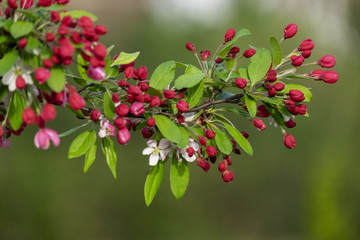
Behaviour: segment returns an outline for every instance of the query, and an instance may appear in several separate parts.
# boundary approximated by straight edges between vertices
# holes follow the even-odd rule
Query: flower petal
[[[165,138],[164,138],[160,140],[159,147],[161,149],[165,149],[169,147],[170,143],[170,141],[169,141]]]
[[[162,150],[159,151],[160,156],[163,161],[165,160],[167,155],[166,151]]]
[[[154,149],[155,148],[147,147],[143,150],[142,154],[145,155],[151,155],[149,154],[153,153]]]
[[[148,142],[147,140],[147,144],[149,147],[156,148],[157,146],[157,141],[155,140],[149,140]]]
[[[54,146],[58,146],[60,143],[60,139],[58,135],[54,130],[50,129],[45,129],[46,132]]]
[[[154,166],[158,163],[159,157],[159,155],[157,154],[153,154],[155,153],[151,154],[149,160],[149,164],[150,166]]]

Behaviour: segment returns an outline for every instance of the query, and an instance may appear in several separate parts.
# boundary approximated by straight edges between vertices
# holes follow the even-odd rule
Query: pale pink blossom
[[[187,162],[191,162],[195,161],[197,157],[196,156],[195,152],[199,151],[199,144],[192,138],[190,138],[189,141],[188,145],[184,148],[178,148],[177,152],[176,154],[179,162],[183,161],[182,160],[182,158],[180,157],[180,153],[181,155]],[[194,154],[190,157],[187,151],[185,150],[189,148],[193,148],[194,152]]]
[[[58,146],[60,143],[60,139],[58,135],[55,131],[51,129],[43,128],[44,129],[40,129],[36,134],[34,140],[35,146],[38,148],[44,149],[48,149],[50,146],[50,141],[54,146]]]
[[[149,146],[145,148],[142,153],[144,155],[150,155],[149,160],[149,165],[151,166],[155,166],[158,162],[160,158],[163,162],[166,159],[167,155],[170,151],[170,141],[168,141],[168,140],[164,138],[160,140],[159,146],[157,146],[157,141],[155,140],[151,140],[147,141],[147,144]]]
[[[107,136],[111,137],[115,136],[115,130],[116,130],[114,126],[108,122],[110,121],[106,119],[102,120],[101,119],[100,126],[101,126],[99,131],[98,136],[101,138],[103,138]]]

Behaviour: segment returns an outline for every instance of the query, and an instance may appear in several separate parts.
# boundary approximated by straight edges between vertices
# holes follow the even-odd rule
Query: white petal
[[[162,150],[159,151],[160,156],[163,161],[165,160],[167,155],[166,151]]]
[[[190,142],[189,145],[190,148],[191,146],[194,150],[195,151],[199,151],[199,144],[195,142]]]
[[[179,162],[183,161],[182,160],[180,156],[180,149],[179,149],[176,151],[176,155]]]
[[[9,91],[13,92],[14,91],[16,90],[16,80],[9,83]]]
[[[196,159],[196,155],[195,154],[191,157],[188,156],[183,158],[187,159],[186,160],[186,161],[191,162],[195,161]]]
[[[98,134],[100,138],[104,138],[106,135],[106,130],[104,129],[100,129],[99,133]]]
[[[151,155],[149,154],[153,153],[154,149],[155,148],[147,147],[143,150],[142,154],[145,155]]]
[[[150,166],[154,166],[158,163],[159,157],[159,155],[157,154],[153,154],[155,153],[151,154],[149,160],[149,164]]]
[[[170,141],[169,141],[165,138],[164,138],[160,140],[159,147],[161,149],[165,149],[169,147],[170,143]]]
[[[14,73],[14,68],[12,68],[12,69],[3,75],[2,81],[4,85],[9,85],[10,82],[13,81],[14,77],[16,81],[16,75]]]
[[[26,84],[31,85],[33,84],[33,81],[30,75],[22,74],[22,76],[24,79],[26,83]]]
[[[149,147],[156,148],[157,146],[157,141],[155,140],[149,140],[148,142],[147,140],[147,144]]]

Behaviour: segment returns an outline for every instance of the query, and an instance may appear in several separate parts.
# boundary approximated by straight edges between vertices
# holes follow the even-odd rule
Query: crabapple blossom
[[[60,143],[60,139],[58,135],[54,130],[46,128],[43,128],[38,131],[35,136],[34,139],[35,146],[38,148],[44,149],[48,149],[50,146],[50,141],[54,146],[58,146]]]
[[[163,161],[165,160],[170,151],[170,141],[164,138],[162,138],[159,143],[159,145],[157,145],[157,141],[155,140],[151,140],[147,141],[147,143],[148,147],[145,148],[142,153],[144,155],[150,155],[149,160],[149,164],[150,166],[154,166],[158,163],[159,159]]]

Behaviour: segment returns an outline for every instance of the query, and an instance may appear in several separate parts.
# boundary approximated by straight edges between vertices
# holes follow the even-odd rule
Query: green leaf
[[[264,105],[266,109],[270,114],[274,120],[275,120],[277,124],[281,126],[285,126],[285,123],[283,115],[276,109],[270,105],[266,103],[264,103]]]
[[[170,61],[163,63],[156,68],[150,79],[150,81],[149,86],[154,88],[157,89],[162,90],[166,88],[174,79],[175,77],[176,63],[173,61]]]
[[[66,107],[75,114],[82,119],[85,119],[85,115],[83,114],[81,110],[75,110],[71,108],[69,104],[66,104]]]
[[[186,161],[179,162],[175,154],[174,155],[172,161],[170,173],[170,183],[172,192],[176,199],[178,199],[182,198],[188,186],[189,180],[189,169],[188,165]]]
[[[50,11],[58,11],[62,9],[67,5],[63,4],[52,4],[51,6],[47,7],[40,7],[36,8],[35,12],[36,11],[43,11],[41,10]]]
[[[186,100],[189,105],[189,109],[191,109],[197,105],[201,100],[203,96],[204,90],[204,81],[201,81],[199,84],[187,90],[188,95],[186,99]]]
[[[8,93],[9,92],[8,87],[7,85],[2,85],[0,82],[0,100],[1,102]]]
[[[216,100],[221,100],[229,98],[235,95],[235,94],[230,92],[224,91],[221,92],[221,93],[217,95]]]
[[[4,29],[9,32],[10,32],[11,27],[14,22],[10,19],[9,19],[5,21],[4,24]]]
[[[148,91],[145,93],[147,93],[151,96],[158,96],[160,99],[163,98],[163,94],[160,90],[150,87],[149,87]]]
[[[19,38],[28,34],[33,30],[33,23],[29,22],[21,21],[17,21],[11,25],[10,30],[11,35],[15,38]]]
[[[8,107],[9,118],[10,124],[13,130],[17,131],[21,126],[23,124],[22,115],[23,112],[26,107],[26,103],[22,96],[20,95],[18,91],[15,90],[12,94],[9,103],[9,109]]]
[[[51,74],[49,79],[47,82],[47,84],[52,90],[56,92],[60,92],[64,89],[65,83],[65,75],[64,71],[62,67],[53,67],[51,70]]]
[[[121,52],[117,58],[112,62],[111,67],[117,65],[119,65],[128,64],[136,60],[140,53],[141,52],[129,53]]]
[[[163,136],[172,142],[179,144],[182,140],[182,133],[178,126],[175,123],[165,116],[161,115],[155,115],[154,117],[156,121],[156,125],[160,131]]]
[[[282,51],[278,40],[274,37],[270,37],[270,49],[273,61],[273,66],[276,66],[281,63],[282,59]]]
[[[109,119],[113,119],[115,115],[115,105],[113,101],[112,100],[112,94],[108,91],[110,90],[106,90],[105,94],[104,95],[104,110],[105,116]]]
[[[273,97],[270,97],[261,99],[263,101],[267,103],[272,104],[278,105],[282,103],[283,99],[284,98]]]
[[[180,130],[182,134],[182,139],[180,143],[176,145],[179,147],[177,148],[184,148],[188,145],[189,141],[189,134],[188,130],[187,132],[185,128],[181,126],[182,127],[179,127]]]
[[[252,155],[253,155],[253,150],[251,145],[247,139],[235,128],[228,124],[224,123],[223,124],[225,128],[226,128],[229,133],[241,147],[247,154]]]
[[[102,138],[102,150],[104,154],[108,165],[115,179],[116,179],[116,170],[117,156],[115,148],[112,140],[107,136],[104,138]]]
[[[226,111],[234,113],[244,117],[250,118],[251,117],[249,113],[244,111],[231,108],[225,107],[224,110],[226,110]]]
[[[218,57],[222,57],[221,58],[225,57],[232,47],[240,38],[244,36],[249,35],[251,34],[249,30],[245,29],[240,29],[242,30],[239,30],[231,41],[227,42],[221,51],[219,52]]]
[[[304,86],[296,84],[286,84],[284,89],[280,92],[283,93],[289,93],[290,90],[299,90],[303,92],[305,97],[305,102],[308,102],[312,100],[312,94],[309,89]]]
[[[225,132],[220,130],[221,129],[216,129],[215,132],[216,133],[215,140],[217,146],[221,152],[227,155],[231,153],[233,149],[233,147],[232,143],[229,138]]]
[[[26,39],[28,39],[28,42],[26,46],[26,50],[31,51],[35,49],[39,46],[39,42],[35,37],[31,36],[30,36]]]
[[[146,205],[149,206],[153,200],[158,191],[163,179],[164,175],[164,162],[160,161],[159,161],[157,165],[151,168],[151,169],[147,176],[144,189],[144,193]]]
[[[0,44],[6,43],[10,43],[15,41],[11,36],[7,35],[1,35],[0,38]]]
[[[257,105],[255,99],[250,96],[246,94],[245,97],[245,103],[249,112],[251,117],[254,118],[255,118],[257,111]]]
[[[185,72],[185,74],[188,74],[193,73],[194,74],[198,73],[199,74],[203,72],[198,68],[194,66],[189,64],[190,65],[187,65]]]
[[[240,69],[239,67],[239,71],[238,69],[241,78],[243,78],[247,80],[249,80],[248,72],[248,68],[246,67],[241,67]]]
[[[81,77],[86,80],[88,81],[89,79],[88,74],[87,76],[86,69],[82,66],[85,66],[85,61],[81,55],[79,54],[77,58],[78,64],[77,63],[78,67],[78,71]]]
[[[69,159],[78,157],[86,153],[89,149],[91,145],[96,139],[96,134],[94,130],[89,130],[84,132],[74,139],[69,149],[68,157]]]
[[[98,17],[95,15],[86,11],[82,10],[72,10],[74,11],[61,12],[60,14],[61,18],[62,18],[69,15],[73,18],[78,19],[82,17],[82,16],[86,16],[91,18],[94,22],[98,20]]]
[[[38,18],[35,14],[30,13],[28,10],[18,9],[16,11],[21,13],[25,15],[26,17],[35,22]]]
[[[84,169],[84,173],[86,173],[90,167],[94,162],[96,157],[97,145],[96,136],[91,144],[89,149],[86,153],[85,156]]]
[[[248,67],[248,74],[251,80],[251,82],[252,86],[259,81],[262,80],[267,73],[270,67],[271,63],[272,60],[271,55],[269,50],[263,48],[259,48],[254,56],[251,57],[251,61]]]
[[[18,59],[19,55],[18,51],[15,48],[4,55],[0,62],[0,76],[4,75],[6,73],[11,70],[12,67],[14,66]]]
[[[177,89],[190,88],[196,85],[204,78],[204,74],[202,73],[190,73],[188,74],[184,74],[178,77],[175,81],[175,86]]]
[[[59,134],[60,139],[61,137],[65,137],[70,135],[75,132],[79,129],[88,125],[90,122],[88,122],[84,124],[73,128],[63,133]]]
[[[176,62],[176,67],[183,68],[185,68],[186,69],[188,65],[180,62]]]

